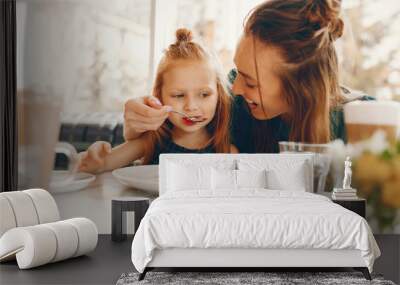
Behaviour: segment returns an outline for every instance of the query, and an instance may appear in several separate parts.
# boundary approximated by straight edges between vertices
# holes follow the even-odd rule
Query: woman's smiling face
[[[173,125],[185,131],[190,132],[196,131],[204,127],[211,122],[215,114],[218,101],[217,84],[217,78],[216,73],[210,65],[206,61],[192,60],[176,60],[163,75],[163,85],[161,89],[161,96],[164,105],[169,105],[176,111],[182,112],[190,116],[194,116],[203,121],[195,123],[192,123],[178,114],[174,113],[170,113],[169,118]]]
[[[238,73],[231,89],[235,95],[243,96],[247,103],[252,114],[256,119],[263,120],[269,119],[288,112],[290,108],[282,95],[281,88],[282,88],[280,80],[277,74],[280,65],[284,62],[281,55],[278,50],[262,43],[250,36],[243,36],[238,44],[234,60]],[[256,49],[256,55],[254,52]]]

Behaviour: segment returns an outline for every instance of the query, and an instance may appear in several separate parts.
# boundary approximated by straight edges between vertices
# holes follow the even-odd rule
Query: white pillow
[[[284,172],[278,169],[269,170],[267,173],[268,188],[275,190],[303,191],[305,192],[307,185],[304,167],[300,165],[296,165],[297,167],[288,172]]]
[[[310,171],[308,161],[303,159],[299,160],[291,159],[254,159],[250,160],[246,159],[240,159],[238,162],[238,166],[239,170],[255,170],[266,169],[267,189],[278,190],[303,191],[307,191],[312,181],[308,181],[309,171]]]
[[[191,189],[195,189],[202,190],[200,189],[210,190],[212,186],[211,185],[211,167],[207,166],[183,165],[170,162],[168,165],[168,172],[167,187],[168,191],[183,191]]]
[[[216,190],[219,189],[223,189],[236,190],[236,170],[226,169],[217,169],[213,167],[212,170],[212,189]]]
[[[267,172],[264,168],[263,170],[236,170],[236,175],[237,187],[240,188],[267,188]]]
[[[242,188],[267,188],[266,174],[266,170],[231,170],[227,169],[225,170],[212,168],[212,188],[215,190],[221,189],[228,190],[236,190]]]

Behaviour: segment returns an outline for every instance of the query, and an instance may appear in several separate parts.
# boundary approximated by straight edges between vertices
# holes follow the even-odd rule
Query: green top
[[[249,110],[246,102],[242,96],[234,96],[233,100],[231,126],[231,135],[232,143],[238,148],[241,153],[256,153],[255,135],[257,135],[259,141],[265,142],[271,139],[276,142],[289,140],[289,136],[290,128],[280,116],[278,116],[268,120],[259,120],[253,117]],[[347,140],[344,120],[343,105],[331,109],[330,113],[331,129],[332,139],[341,139],[346,142]],[[358,100],[374,100],[374,98],[361,93],[355,93],[346,88],[342,87],[342,92],[346,99],[345,104],[351,101]],[[257,132],[257,127],[261,130],[274,130],[268,138],[262,136],[262,132]],[[232,70],[228,76],[229,82],[232,84],[237,75],[236,70]],[[279,146],[277,143],[273,145],[271,149],[265,149],[265,152],[279,152]]]

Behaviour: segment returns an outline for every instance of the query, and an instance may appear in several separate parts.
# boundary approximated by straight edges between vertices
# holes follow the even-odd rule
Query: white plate
[[[61,171],[52,171],[52,176],[51,176],[49,188],[50,192],[55,193],[71,192],[80,190],[88,186],[91,182],[95,180],[95,175],[87,173],[79,172],[74,175],[72,180],[68,171],[59,170]]]
[[[158,165],[144,165],[142,166],[136,166],[128,167],[117,169],[112,172],[112,175],[121,183],[128,186],[154,194],[158,194]]]

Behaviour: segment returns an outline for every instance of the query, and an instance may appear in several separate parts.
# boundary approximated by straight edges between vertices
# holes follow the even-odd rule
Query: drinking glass
[[[281,141],[279,143],[279,147],[280,153],[313,153],[314,175],[314,180],[313,189],[314,193],[321,193],[325,192],[327,179],[330,169],[331,159],[330,146],[327,144],[310,144],[306,143]],[[331,191],[328,188],[326,191]]]

